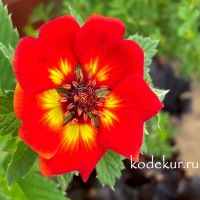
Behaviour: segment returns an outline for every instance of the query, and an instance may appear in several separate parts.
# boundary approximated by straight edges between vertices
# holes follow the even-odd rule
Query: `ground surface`
[[[200,87],[199,82],[195,81],[192,81],[192,89],[190,93],[192,100],[192,109],[191,113],[185,114],[183,115],[177,130],[178,132],[176,135],[176,147],[177,149],[180,153],[180,160],[184,162],[188,162],[189,161],[197,163],[198,161],[200,166]],[[192,176],[196,175],[200,176],[200,168],[198,169],[192,169],[192,167],[190,167],[190,168],[186,170],[187,175]]]

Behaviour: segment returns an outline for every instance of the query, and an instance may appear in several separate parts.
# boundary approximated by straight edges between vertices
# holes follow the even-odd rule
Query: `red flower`
[[[55,175],[79,170],[85,182],[95,166],[106,150],[110,149],[129,158],[131,154],[135,159],[138,159],[143,135],[143,126],[144,122],[153,116],[163,107],[157,96],[150,89],[143,79],[143,67],[144,57],[143,50],[133,41],[123,39],[125,29],[123,23],[117,19],[104,17],[97,15],[92,15],[81,28],[72,16],[64,16],[53,20],[40,27],[39,38],[27,37],[23,38],[19,43],[15,52],[14,65],[14,70],[18,83],[15,91],[14,104],[15,111],[18,117],[23,122],[19,132],[19,137],[40,155],[40,167],[43,175]]]

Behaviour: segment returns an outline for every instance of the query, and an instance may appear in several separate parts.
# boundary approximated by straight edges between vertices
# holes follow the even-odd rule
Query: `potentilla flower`
[[[46,176],[56,175],[73,171],[79,171],[85,181],[100,159],[107,150],[112,150],[128,158],[132,155],[135,160],[138,160],[143,134],[143,128],[144,122],[153,116],[162,108],[162,104],[143,79],[144,61],[144,55],[143,51],[137,43],[123,38],[125,29],[123,24],[120,20],[112,18],[108,18],[98,15],[92,15],[81,28],[74,18],[70,16],[63,16],[53,20],[43,25],[40,29],[38,38],[28,37],[23,38],[17,46],[14,58],[14,70],[18,83],[16,87],[14,99],[14,106],[16,114],[22,122],[22,126],[19,130],[19,135],[23,141],[38,153],[40,166],[42,174]]]

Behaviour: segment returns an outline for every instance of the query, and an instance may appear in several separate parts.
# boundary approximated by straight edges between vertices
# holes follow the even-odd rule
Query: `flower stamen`
[[[89,117],[92,126],[98,126],[98,119],[103,116],[99,110],[100,109],[98,108],[103,106],[107,98],[106,95],[111,91],[109,91],[107,86],[103,85],[99,87],[98,88],[97,83],[95,79],[92,79],[92,73],[90,70],[88,77],[88,78],[85,82],[83,73],[79,65],[79,67],[76,71],[76,80],[73,80],[70,85],[69,83],[65,84],[60,88],[57,89],[58,93],[61,95],[60,102],[63,103],[63,108],[65,112],[64,117],[64,122],[66,123],[71,120],[70,124],[75,124],[82,120],[87,123]]]
[[[62,103],[67,102],[67,98],[65,97],[61,97],[60,102]]]
[[[73,81],[72,80],[72,84],[75,88],[78,87],[79,84],[77,83],[79,82]]]
[[[89,116],[85,113],[83,113],[83,117],[84,121],[87,121],[88,117]]]
[[[71,89],[71,85],[69,84],[64,84],[62,87],[67,90]]]
[[[75,107],[76,106],[72,103],[70,103],[67,107],[68,111],[69,110]]]
[[[73,118],[75,119],[71,119],[73,120],[69,123],[72,125],[77,124],[78,123],[78,119],[77,118]]]

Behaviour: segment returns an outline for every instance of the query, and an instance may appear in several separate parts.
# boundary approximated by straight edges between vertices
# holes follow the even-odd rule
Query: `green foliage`
[[[4,193],[2,189],[0,187],[0,199],[3,200],[9,200],[11,199],[7,197]]]
[[[16,147],[18,141],[17,134],[20,123],[20,122],[16,117],[13,110],[13,92],[6,92],[4,96],[1,95],[0,98],[0,153],[2,154],[1,150],[2,151],[5,151],[11,153],[13,153]]]
[[[199,66],[200,60],[200,47],[199,43],[200,39],[199,29],[200,11],[200,0],[194,0],[190,1],[186,0],[180,0],[176,1],[172,0],[165,1],[161,0],[154,1],[150,0],[110,0],[94,1],[76,0],[62,1],[61,6],[58,8],[56,1],[50,0],[51,6],[54,7],[54,12],[45,12],[46,8],[42,12],[50,19],[63,14],[68,13],[72,10],[85,20],[90,15],[93,13],[98,13],[109,16],[120,18],[126,25],[127,36],[137,32],[145,36],[150,36],[154,39],[159,39],[160,43],[159,48],[159,53],[167,57],[172,60],[174,59],[179,61],[178,67],[182,75],[188,76],[192,73],[195,73],[200,78],[200,70]],[[33,14],[36,16],[41,12],[38,7]],[[45,17],[42,18],[45,22]]]
[[[154,118],[147,122],[146,127],[146,128],[150,134],[145,134],[144,137],[143,145],[142,150],[143,153],[147,153],[149,155],[153,155],[159,157],[163,156],[164,154],[166,158],[170,158],[171,157],[174,150],[173,149],[170,144],[172,138],[174,134],[174,130],[170,127],[169,122],[169,117],[168,113],[160,113],[160,118],[163,119],[159,121],[159,127],[158,124],[158,119],[156,118]]]
[[[160,101],[163,101],[166,95],[169,91],[170,90],[165,90],[154,88],[152,88],[153,92],[159,97]]]
[[[19,122],[16,118],[13,112],[9,113],[3,114],[0,114],[0,120],[3,120],[1,121],[0,122],[0,135],[11,134],[13,135],[16,134],[20,123]]]
[[[64,193],[65,193],[65,192],[72,181],[75,174],[75,173],[72,172],[70,173],[58,176],[57,175],[57,179],[59,186]]]
[[[144,65],[146,68],[149,67],[152,61],[153,55],[154,57],[157,52],[158,40],[153,40],[149,37],[144,37],[140,35],[136,34],[135,35],[129,36],[128,39],[136,41],[142,48],[144,51],[144,57],[145,63]]]
[[[63,5],[68,6],[69,11],[72,16],[74,16],[80,25],[83,25],[84,22],[82,18],[75,10],[71,8],[70,4],[68,2],[64,2],[66,3]]]
[[[0,151],[2,151],[12,153],[15,151],[17,145],[18,139],[19,141],[18,137],[13,136],[9,134],[1,136],[0,137]]]
[[[10,45],[9,44],[13,46],[17,44],[19,38],[18,33],[14,28],[13,30],[13,26],[12,22],[11,17],[8,13],[7,7],[2,5],[4,4],[0,1],[0,20],[1,24],[0,41],[6,46]]]
[[[9,198],[4,195],[1,191],[0,189],[0,199],[3,200],[11,200]]]
[[[121,170],[124,169],[124,165],[122,161],[123,160],[122,156],[119,155],[113,152],[109,151],[108,151],[99,162],[96,167],[97,175],[98,180],[99,180],[102,185],[107,185],[111,187],[112,188],[114,187],[116,180],[116,178],[120,178],[121,174]]]
[[[0,199],[2,200],[6,199],[4,200],[28,200],[25,196],[23,192],[19,186],[20,185],[15,184],[12,188],[8,188],[7,184],[3,175],[2,176],[0,172]],[[32,200],[31,198],[30,200]]]
[[[109,9],[107,9],[107,15],[119,17],[126,23],[127,27],[127,33],[130,34],[134,32],[137,32],[145,36],[151,35],[152,38],[159,39],[160,43],[159,48],[159,54],[164,55],[170,59],[177,59],[180,63],[178,66],[182,74],[188,76],[194,71],[200,78],[200,68],[198,67],[200,60],[200,46],[197,44],[200,39],[199,31],[200,9],[200,0],[189,1],[187,0],[180,0],[176,1],[172,0],[164,1],[160,0],[156,1],[146,0],[110,0],[109,3]],[[74,0],[71,2],[75,2]]]
[[[18,179],[25,176],[28,172],[32,166],[37,157],[36,153],[31,150],[27,145],[22,142],[20,142],[17,144],[17,148],[13,155],[11,160],[8,166],[6,176],[8,186],[12,186]]]
[[[15,47],[19,38],[17,31],[14,29],[13,28],[13,27],[10,15],[8,15],[7,7],[4,7],[2,1],[0,1],[0,22],[1,26],[0,37],[0,72],[1,70],[0,79],[0,89],[3,90],[7,90],[14,89],[15,83],[14,75],[13,75],[11,63],[13,62],[9,59],[11,59],[10,55],[11,56],[13,48]],[[2,52],[3,50],[3,54]]]
[[[12,65],[12,62],[14,50],[12,46],[10,45],[7,47],[3,45],[5,44],[0,43],[0,50],[5,58],[7,58],[11,65]]]
[[[63,195],[56,187],[55,183],[41,176],[32,173],[25,177],[26,178],[22,178],[15,184],[14,184],[12,188],[8,188],[6,182],[4,178],[1,174],[1,171],[0,173],[0,199],[3,200],[67,200],[68,198],[63,196]]]
[[[128,37],[129,40],[133,40],[137,42],[142,48],[144,52],[144,65],[145,69],[144,70],[145,76],[145,80],[150,84],[152,83],[151,78],[149,74],[150,69],[149,67],[152,61],[153,55],[154,57],[157,52],[158,40],[153,40],[149,37],[144,37],[137,34],[133,35]]]
[[[13,110],[13,93],[11,92],[7,92],[5,96],[0,96],[0,131],[0,135],[12,134],[10,135],[15,136],[18,130],[20,124],[19,120],[17,120]]]
[[[18,184],[28,200],[66,200],[66,196],[65,198],[62,193],[57,189],[55,184],[51,181],[36,174],[29,174],[29,175],[24,178],[25,179],[20,179],[18,182]]]

